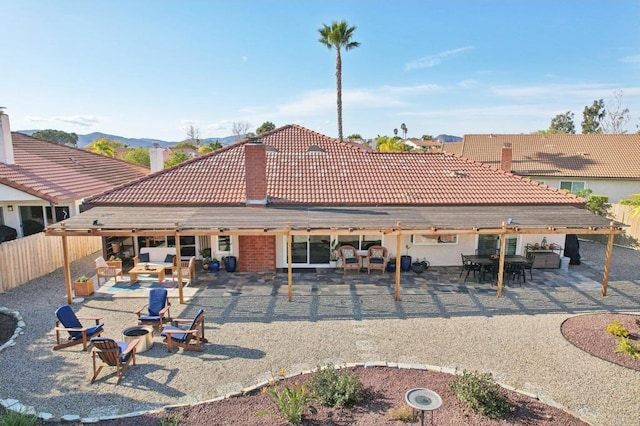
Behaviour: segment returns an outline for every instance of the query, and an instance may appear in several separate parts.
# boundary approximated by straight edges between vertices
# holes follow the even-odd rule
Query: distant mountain
[[[461,137],[443,134],[441,134],[437,136],[432,139],[443,143],[450,142],[460,142],[464,139]]]
[[[94,132],[83,135],[78,135],[78,147],[84,147],[98,139],[105,138],[121,142],[129,147],[152,147],[155,142],[162,147],[172,147],[180,141],[169,141],[147,138],[130,138],[98,132]],[[229,136],[221,138],[207,138],[202,140],[202,144],[219,142],[223,145],[231,144],[237,140],[237,136]],[[31,135],[39,130],[18,130],[19,133]]]

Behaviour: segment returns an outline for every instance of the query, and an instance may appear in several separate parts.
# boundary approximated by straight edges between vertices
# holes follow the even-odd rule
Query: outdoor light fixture
[[[12,205],[8,205],[7,208],[9,212],[13,212],[13,207]]]

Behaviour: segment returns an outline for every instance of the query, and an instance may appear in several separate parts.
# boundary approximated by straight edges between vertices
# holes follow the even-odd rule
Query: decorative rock
[[[47,421],[51,420],[53,417],[52,413],[42,412],[38,414],[38,417],[46,422]]]
[[[93,423],[97,423],[101,420],[99,418],[93,417],[89,417],[87,418],[82,418],[81,420],[82,424]]]
[[[69,414],[62,416],[62,418],[63,421],[73,422],[80,421],[81,419],[80,415]]]
[[[9,399],[1,400],[0,399],[0,404],[6,409],[7,409],[12,406],[19,403],[19,400],[8,398]]]

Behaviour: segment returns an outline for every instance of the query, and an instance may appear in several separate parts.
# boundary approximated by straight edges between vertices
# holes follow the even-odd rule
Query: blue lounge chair
[[[106,366],[116,367],[117,379],[118,384],[132,361],[135,366],[135,357],[136,349],[139,339],[134,339],[130,342],[119,342],[109,338],[103,338],[97,337],[91,339],[92,348],[93,372],[94,372],[91,383],[95,381],[102,368]],[[101,362],[99,366],[97,364],[97,358],[100,358]]]
[[[168,352],[172,352],[173,346],[174,345],[184,348],[186,350],[191,350],[200,352],[204,350],[200,344],[209,342],[205,337],[204,320],[204,310],[200,309],[193,320],[176,318],[171,321],[177,325],[165,326],[161,333],[164,338],[164,342],[168,344]],[[178,323],[187,323],[191,323],[189,329],[184,329],[177,326]]]
[[[64,305],[56,310],[56,316],[57,318],[55,327],[57,344],[52,349],[56,350],[82,343],[85,351],[88,349],[89,339],[95,336],[99,336],[103,331],[103,324],[99,322],[100,317],[77,317],[72,308],[68,305]],[[96,321],[94,326],[86,327],[81,324],[80,319]],[[66,342],[61,339],[61,332],[68,332],[69,336]]]
[[[148,303],[138,308],[134,312],[138,317],[139,325],[152,325],[162,329],[164,324],[165,323],[171,320],[170,315],[170,303],[168,297],[168,291],[164,288],[152,288],[149,293]],[[141,313],[147,306],[147,313],[145,314]]]

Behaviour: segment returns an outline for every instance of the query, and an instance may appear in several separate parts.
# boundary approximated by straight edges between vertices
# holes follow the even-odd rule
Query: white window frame
[[[560,181],[559,185],[559,189],[562,190],[567,190],[566,188],[562,188],[563,184],[569,184],[571,188],[569,190],[570,193],[576,193],[577,191],[581,191],[587,189],[587,186],[585,181]],[[583,187],[579,190],[576,190],[574,187],[575,184],[582,184]]]
[[[430,236],[415,234],[411,235],[411,244],[419,246],[442,245],[457,245],[459,240],[458,235],[456,234],[450,235],[434,236]],[[453,241],[446,241],[451,239]]]
[[[215,239],[215,245],[216,251],[214,252],[221,254],[229,254],[233,252],[233,240],[230,235],[217,235]],[[221,238],[228,238],[229,242],[229,250],[221,250],[220,247]]]
[[[366,236],[367,237],[375,237],[375,240],[380,240],[380,245],[382,245],[383,241],[382,235],[378,236],[377,234],[358,234],[359,239],[358,242],[358,247],[356,247],[356,251],[363,252],[367,250],[368,249],[363,248],[363,242]],[[338,243],[337,246],[340,246],[348,243],[341,243],[339,240],[341,236],[344,237],[347,235],[338,235],[337,238]]]

